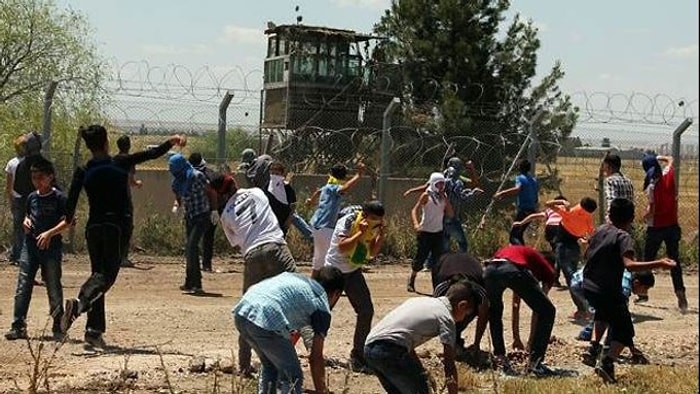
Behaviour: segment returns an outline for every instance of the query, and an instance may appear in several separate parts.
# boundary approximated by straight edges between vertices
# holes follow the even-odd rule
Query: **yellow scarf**
[[[344,182],[338,179],[331,175],[330,174],[327,183],[327,184],[332,185],[342,185]]]
[[[356,243],[354,248],[349,252],[350,262],[352,265],[360,267],[366,265],[373,256],[371,255],[370,246],[371,241],[376,238],[379,230],[379,221],[368,221],[369,223],[368,229],[364,232],[360,238]],[[359,228],[360,222],[365,219],[362,213],[360,213],[352,224],[350,234],[354,234],[360,231]]]

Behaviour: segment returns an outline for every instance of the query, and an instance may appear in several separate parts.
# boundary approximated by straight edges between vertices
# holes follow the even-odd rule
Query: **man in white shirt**
[[[8,259],[11,264],[17,264],[19,260],[24,238],[24,233],[22,227],[22,222],[24,218],[23,212],[26,208],[22,206],[22,195],[17,192],[14,188],[14,184],[15,174],[18,166],[24,157],[25,152],[24,137],[21,136],[14,140],[14,145],[17,156],[9,160],[5,168],[6,179],[5,190],[6,199],[13,215],[13,242],[10,250],[8,254]]]
[[[337,267],[343,273],[344,281],[344,291],[356,314],[356,323],[349,365],[354,372],[363,372],[367,370],[364,358],[364,344],[371,327],[374,311],[370,292],[361,268],[369,262],[380,251],[384,238],[384,228],[383,219],[385,210],[381,202],[376,200],[365,203],[362,207],[351,212],[338,219],[330,241],[330,246],[325,258],[325,266]]]
[[[220,195],[230,195],[221,217],[222,228],[231,246],[238,246],[244,257],[244,267],[243,294],[251,286],[263,280],[283,272],[296,272],[296,263],[288,248],[276,217],[272,211],[267,196],[260,188],[238,189],[234,182],[227,182],[216,179],[211,183]],[[250,364],[251,354],[251,348],[245,341],[239,338],[239,351],[238,356],[240,373],[248,376],[253,372]]]

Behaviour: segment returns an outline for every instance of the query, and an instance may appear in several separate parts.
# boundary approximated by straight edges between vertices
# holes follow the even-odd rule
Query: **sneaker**
[[[131,268],[135,267],[135,263],[134,263],[128,259],[123,259],[120,265],[120,267],[125,268]]]
[[[535,365],[528,368],[528,373],[533,375],[538,378],[554,377],[560,375],[554,370],[553,370],[540,361]]]
[[[688,302],[684,290],[680,290],[675,292],[678,299],[678,306],[679,310],[684,314],[687,313],[688,309]]]
[[[253,379],[258,372],[253,366],[247,366],[249,367],[240,368],[238,372],[238,375],[244,378],[249,379]]]
[[[645,303],[648,302],[649,298],[648,295],[639,295],[634,301],[635,304]]]
[[[597,343],[591,343],[591,345],[588,349],[582,356],[582,364],[592,367],[596,367],[597,363],[598,363],[598,359],[602,353],[602,346]]]
[[[26,328],[12,328],[6,333],[5,334],[5,338],[8,340],[12,341],[13,340],[24,339],[28,338]]]
[[[185,294],[196,295],[201,295],[205,294],[205,291],[200,287],[196,287],[184,291]]]
[[[420,272],[430,272],[430,268],[426,266],[424,266],[421,270]]]
[[[582,330],[575,338],[576,340],[585,342],[589,342],[591,339],[592,333],[586,330]]]
[[[494,359],[494,365],[495,369],[499,371],[503,374],[507,376],[517,376],[518,374],[512,366],[510,362],[506,356],[496,356]]]
[[[409,283],[406,288],[407,292],[414,293],[415,293],[415,288],[413,284]]]
[[[185,285],[181,285],[180,287],[179,285],[179,290],[184,291],[182,292],[187,292],[191,291],[191,288]]]
[[[370,369],[366,364],[364,360],[355,357],[351,357],[348,363],[348,365],[349,369],[353,372],[366,374],[370,374],[372,373]]]
[[[616,382],[614,370],[614,365],[612,360],[606,357],[597,364],[595,368],[595,373],[604,380],[605,383],[614,383]]]
[[[106,344],[101,333],[94,333],[87,331],[84,336],[84,341],[86,346],[91,347],[97,349],[102,349],[102,350],[106,348]]]
[[[629,360],[629,363],[635,365],[647,365],[650,363],[646,356],[642,353],[641,352],[637,352],[632,354]]]
[[[204,267],[200,270],[203,272],[212,272],[212,267]]]
[[[67,332],[80,313],[80,303],[78,299],[70,298],[66,299],[63,316],[61,318],[60,327],[60,331],[64,333],[68,333]]]
[[[62,342],[67,338],[67,334],[64,333],[60,331],[54,331],[52,334],[52,340],[55,342]]]

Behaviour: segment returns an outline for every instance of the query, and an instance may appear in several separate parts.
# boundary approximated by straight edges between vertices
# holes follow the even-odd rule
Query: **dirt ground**
[[[57,349],[53,342],[42,339],[42,330],[47,324],[47,300],[44,287],[36,287],[28,319],[31,341],[0,341],[0,392],[25,392],[32,380],[30,376],[35,365],[50,365],[48,383],[51,392],[210,392],[248,392],[254,383],[226,373],[236,349],[237,337],[230,311],[239,298],[242,282],[240,262],[215,260],[216,273],[204,273],[203,283],[208,296],[183,295],[178,289],[183,279],[183,259],[133,256],[137,268],[123,269],[116,284],[107,296],[107,331],[105,338],[111,348],[101,355],[84,351],[82,341],[84,317],[75,322],[68,341]],[[636,321],[637,343],[647,354],[652,363],[664,365],[698,365],[698,279],[696,273],[685,277],[691,312],[682,316],[675,308],[676,302],[668,275],[659,273],[648,304],[630,306]],[[556,338],[549,349],[547,360],[550,365],[575,369],[583,375],[591,375],[593,371],[579,363],[579,355],[586,345],[573,339],[581,327],[566,319],[574,310],[567,292],[554,289],[551,295],[558,309],[553,334]],[[404,284],[409,270],[408,265],[376,265],[366,274],[375,304],[375,322],[408,297]],[[332,327],[324,349],[327,358],[343,363],[349,355],[354,324],[354,314],[348,301],[341,299],[333,313]],[[330,388],[336,392],[365,393],[382,392],[376,377],[350,372],[341,366],[328,368]],[[0,327],[4,330],[10,328],[17,268],[3,264],[0,268]],[[65,297],[76,297],[80,285],[90,272],[84,256],[67,256],[64,263],[63,280]],[[438,366],[439,342],[433,340],[418,350],[425,364]],[[429,292],[428,274],[421,274],[417,283],[418,291]],[[525,314],[521,318],[523,339],[527,339],[529,312],[525,307]],[[32,345],[35,355],[42,343],[40,361],[35,363],[27,345]],[[471,343],[475,323],[465,331],[467,344]],[[305,388],[313,389],[304,358],[306,374]],[[190,371],[203,361],[205,371],[200,373]],[[506,329],[510,326],[510,308],[506,307]],[[486,334],[481,349],[490,349],[489,339]],[[306,354],[302,345],[298,345],[299,354]],[[302,265],[301,270],[307,274],[310,267]],[[506,331],[506,342],[510,343],[510,331]]]

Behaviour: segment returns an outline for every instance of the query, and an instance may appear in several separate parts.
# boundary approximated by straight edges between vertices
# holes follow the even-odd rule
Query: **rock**
[[[192,373],[202,373],[205,371],[206,361],[204,357],[198,356],[200,357],[195,357],[190,360],[188,370]]]

